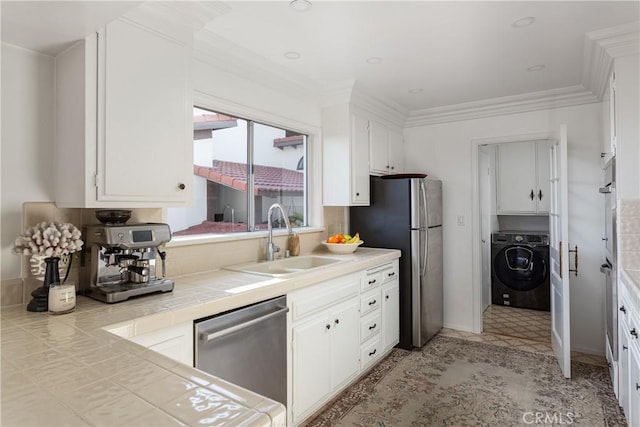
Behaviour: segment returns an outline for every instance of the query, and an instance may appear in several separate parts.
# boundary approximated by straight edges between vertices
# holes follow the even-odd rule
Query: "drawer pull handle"
[[[628,346],[623,345],[623,350],[628,350]]]
[[[377,302],[377,300],[373,300],[369,302],[368,305],[371,306],[376,304]]]
[[[638,339],[638,333],[636,329],[637,328],[633,328],[630,332],[631,335],[636,339]]]
[[[377,350],[378,349],[375,349],[371,352],[369,352],[369,356],[372,356],[376,354]]]
[[[635,386],[636,386],[636,390],[640,390],[640,384],[636,383]]]
[[[376,279],[372,279],[374,280],[371,280],[367,283],[370,285],[374,284],[375,282],[376,284]]]
[[[619,311],[620,311],[626,314],[626,309],[624,305],[620,307]]]
[[[374,325],[369,326],[369,328],[367,329],[371,330],[375,329],[377,327],[377,323],[372,324]]]
[[[395,272],[390,272],[389,274],[388,272],[388,277],[392,277],[395,276]]]

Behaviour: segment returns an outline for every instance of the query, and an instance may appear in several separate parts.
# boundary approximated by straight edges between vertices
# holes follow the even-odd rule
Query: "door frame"
[[[479,146],[516,142],[523,142],[539,140],[547,140],[549,141],[557,139],[557,131],[548,131],[532,133],[480,138],[471,138],[471,177],[472,199],[472,295],[473,317],[473,333],[481,333],[483,329],[482,284],[482,256],[480,204],[479,154]]]

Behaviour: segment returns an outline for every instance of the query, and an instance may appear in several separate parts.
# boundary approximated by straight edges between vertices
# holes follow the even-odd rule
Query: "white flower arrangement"
[[[34,226],[28,227],[15,241],[11,251],[15,254],[28,255],[38,255],[48,257],[58,257],[78,251],[81,249],[84,243],[81,239],[81,231],[71,223],[46,222],[42,222]]]

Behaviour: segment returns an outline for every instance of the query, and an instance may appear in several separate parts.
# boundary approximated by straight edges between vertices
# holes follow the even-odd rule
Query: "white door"
[[[567,132],[566,125],[561,125],[559,139],[552,144],[550,151],[550,181],[551,201],[549,218],[550,224],[550,263],[551,285],[551,339],[553,349],[565,378],[571,378],[570,353],[570,320],[568,236],[568,190],[567,167]]]
[[[482,309],[483,311],[491,304],[491,231],[491,216],[492,212],[491,205],[491,161],[489,152],[487,147],[480,147],[478,153],[479,163],[478,170],[480,206],[480,215],[481,219],[480,224],[481,233],[482,261]]]

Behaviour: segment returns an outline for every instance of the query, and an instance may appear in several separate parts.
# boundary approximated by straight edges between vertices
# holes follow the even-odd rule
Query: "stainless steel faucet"
[[[270,261],[274,260],[275,253],[279,252],[280,248],[273,243],[272,215],[274,210],[279,209],[282,217],[288,230],[289,234],[292,234],[292,229],[287,215],[283,207],[279,203],[275,203],[270,206],[268,213],[268,237],[266,253],[266,260]]]

